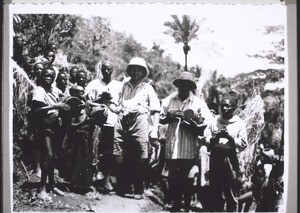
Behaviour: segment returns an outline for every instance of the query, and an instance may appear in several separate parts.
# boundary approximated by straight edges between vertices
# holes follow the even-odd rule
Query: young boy
[[[216,116],[203,132],[207,143],[209,143],[210,151],[211,149],[209,179],[211,191],[214,201],[212,208],[213,211],[223,212],[224,208],[224,202],[223,197],[225,197],[226,209],[229,212],[235,212],[238,210],[237,191],[236,184],[239,171],[239,166],[236,149],[247,146],[247,137],[246,126],[243,120],[241,120],[239,116],[233,114],[237,108],[238,98],[237,92],[231,91],[221,100],[220,115]]]
[[[78,106],[73,107],[71,111],[70,122],[70,127],[69,138],[73,144],[73,157],[72,176],[71,180],[74,190],[79,190],[83,193],[90,191],[93,187],[92,186],[94,170],[93,165],[93,152],[94,148],[93,141],[93,134],[96,124],[105,123],[107,118],[107,108],[103,105],[91,102],[86,103],[84,96],[85,92],[83,87],[78,85],[73,85],[70,89],[70,96],[77,98]],[[90,110],[86,110],[86,105],[92,105]]]
[[[49,186],[50,190],[60,195],[64,195],[64,193],[55,187],[54,178],[54,171],[55,149],[56,144],[55,137],[55,133],[59,127],[61,123],[59,116],[59,110],[69,110],[69,105],[62,103],[58,102],[58,101],[62,93],[58,88],[51,86],[55,78],[55,71],[49,68],[44,68],[41,74],[41,85],[34,89],[33,92],[31,108],[34,115],[36,119],[37,125],[37,129],[36,134],[39,142],[40,160],[42,174],[41,179],[40,198],[47,200],[51,200],[51,197],[47,194],[46,190],[46,186],[47,176],[49,179]]]

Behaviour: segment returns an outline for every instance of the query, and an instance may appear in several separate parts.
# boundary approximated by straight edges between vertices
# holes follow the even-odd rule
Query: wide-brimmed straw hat
[[[183,84],[186,85],[190,86],[192,90],[195,90],[197,87],[196,83],[194,81],[193,75],[189,72],[182,72],[179,78],[175,79],[173,82],[173,84],[177,87],[178,87]]]
[[[127,66],[127,67],[126,71],[129,77],[130,76],[131,78],[131,72],[130,72],[132,67],[137,66],[144,68],[142,69],[141,69],[143,73],[143,77],[141,78],[146,78],[148,76],[149,72],[144,59],[139,57],[136,57],[132,59],[131,60]]]

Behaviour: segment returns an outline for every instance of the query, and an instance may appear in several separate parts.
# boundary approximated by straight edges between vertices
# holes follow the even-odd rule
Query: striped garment
[[[166,159],[191,159],[195,158],[199,150],[198,137],[180,125],[181,121],[182,120],[178,119],[170,123],[169,122],[166,138]],[[204,123],[208,123],[213,117],[205,102],[191,93],[189,97],[185,100],[183,102],[178,98],[178,94],[176,93],[165,99],[162,103],[162,107],[161,111],[160,116],[163,120],[169,112],[173,113],[177,111],[184,111],[188,109],[192,109],[196,115],[203,119],[204,119]]]

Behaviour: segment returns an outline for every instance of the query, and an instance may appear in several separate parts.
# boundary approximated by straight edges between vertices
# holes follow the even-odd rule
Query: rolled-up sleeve
[[[149,97],[149,106],[151,113],[160,112],[161,108],[159,99],[152,86],[150,84],[147,89]]]
[[[167,98],[168,99],[164,99],[162,102],[162,104],[160,112],[160,119],[162,119],[162,120],[166,118],[169,104],[169,99]]]
[[[209,123],[205,129],[204,131],[204,135],[203,133],[206,142],[209,143],[211,138],[212,138],[212,123]]]
[[[210,123],[212,120],[214,118],[207,105],[203,100],[200,100],[198,112],[199,116],[204,119],[203,123],[206,124]]]

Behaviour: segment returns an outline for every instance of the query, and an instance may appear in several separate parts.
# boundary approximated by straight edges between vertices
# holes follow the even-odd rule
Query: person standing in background
[[[76,84],[76,75],[78,71],[78,68],[76,67],[72,67],[69,72],[69,83],[71,87],[73,85]]]
[[[59,88],[66,96],[70,96],[69,92],[68,83],[68,78],[67,73],[63,72],[59,72],[56,80],[56,84],[57,88]]]

